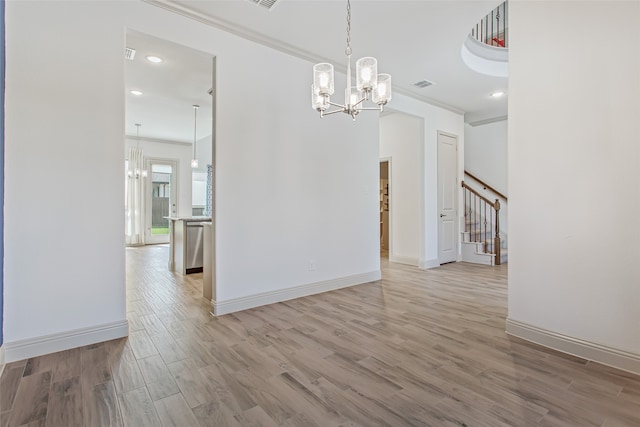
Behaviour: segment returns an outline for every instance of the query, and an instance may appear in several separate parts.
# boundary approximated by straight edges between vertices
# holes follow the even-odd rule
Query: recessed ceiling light
[[[130,93],[136,96],[140,96],[144,93],[143,92],[136,90],[131,90]]]
[[[504,94],[504,92],[500,91],[498,91],[493,93],[489,96],[496,98],[502,97]]]
[[[163,59],[159,57],[155,56],[146,56],[146,59],[150,62],[154,63],[158,63],[163,62]]]

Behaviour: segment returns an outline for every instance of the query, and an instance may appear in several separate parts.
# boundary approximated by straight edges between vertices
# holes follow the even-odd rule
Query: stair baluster
[[[464,211],[465,215],[465,233],[469,233],[469,241],[477,244],[481,244],[484,252],[489,253],[494,255],[494,265],[501,265],[500,253],[501,243],[499,223],[500,200],[491,201],[478,193],[462,181],[461,184],[463,188],[463,198],[465,205]]]

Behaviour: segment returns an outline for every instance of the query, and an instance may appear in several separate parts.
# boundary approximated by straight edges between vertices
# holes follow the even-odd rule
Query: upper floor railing
[[[487,15],[471,29],[471,35],[477,40],[485,44],[501,48],[508,48],[508,18],[507,1],[505,1]]]

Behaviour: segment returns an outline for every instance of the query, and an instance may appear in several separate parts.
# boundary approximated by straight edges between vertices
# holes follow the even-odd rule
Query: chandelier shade
[[[332,64],[326,63],[320,63],[313,66],[314,80],[314,86],[320,95],[332,95],[334,92],[334,68]]]
[[[377,72],[377,62],[376,58],[370,57],[363,57],[356,62],[356,86],[358,91],[369,91],[373,89],[377,86],[378,77]]]
[[[315,110],[319,111],[323,111],[329,108],[329,104],[327,102],[327,98],[319,93],[315,88],[313,84],[311,87],[312,103],[312,108]]]
[[[391,100],[392,95],[391,90],[391,76],[388,74],[379,74],[376,88],[373,92],[373,102],[379,105],[384,105]]]
[[[345,99],[347,99],[347,105],[352,108],[358,112],[362,109],[361,103],[361,92],[356,88],[346,88],[345,91]]]
[[[377,61],[375,57],[364,57],[356,61],[355,88],[352,84],[351,59],[352,50],[350,44],[351,11],[350,0],[347,0],[347,45],[344,52],[347,57],[347,84],[344,92],[345,96],[344,104],[338,104],[331,101],[330,96],[334,94],[334,66],[329,63],[318,63],[313,66],[313,81],[311,89],[312,108],[320,113],[321,117],[341,112],[348,114],[355,120],[356,116],[363,110],[376,110],[382,112],[387,102],[391,100],[391,76],[387,74],[378,74]],[[375,103],[378,107],[366,107],[362,105],[367,101]],[[338,109],[330,110],[331,105]]]

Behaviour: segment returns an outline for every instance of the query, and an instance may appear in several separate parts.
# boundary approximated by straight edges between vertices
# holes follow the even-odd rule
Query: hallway
[[[456,262],[427,271],[382,260],[383,280],[214,318],[210,314],[210,304],[201,298],[201,273],[184,277],[167,271],[168,247],[162,246],[127,248],[127,314],[130,324],[130,337],[8,364],[0,381],[0,426],[240,426],[454,425],[481,426],[640,426],[640,377],[540,347],[505,335],[507,266],[491,267]]]

